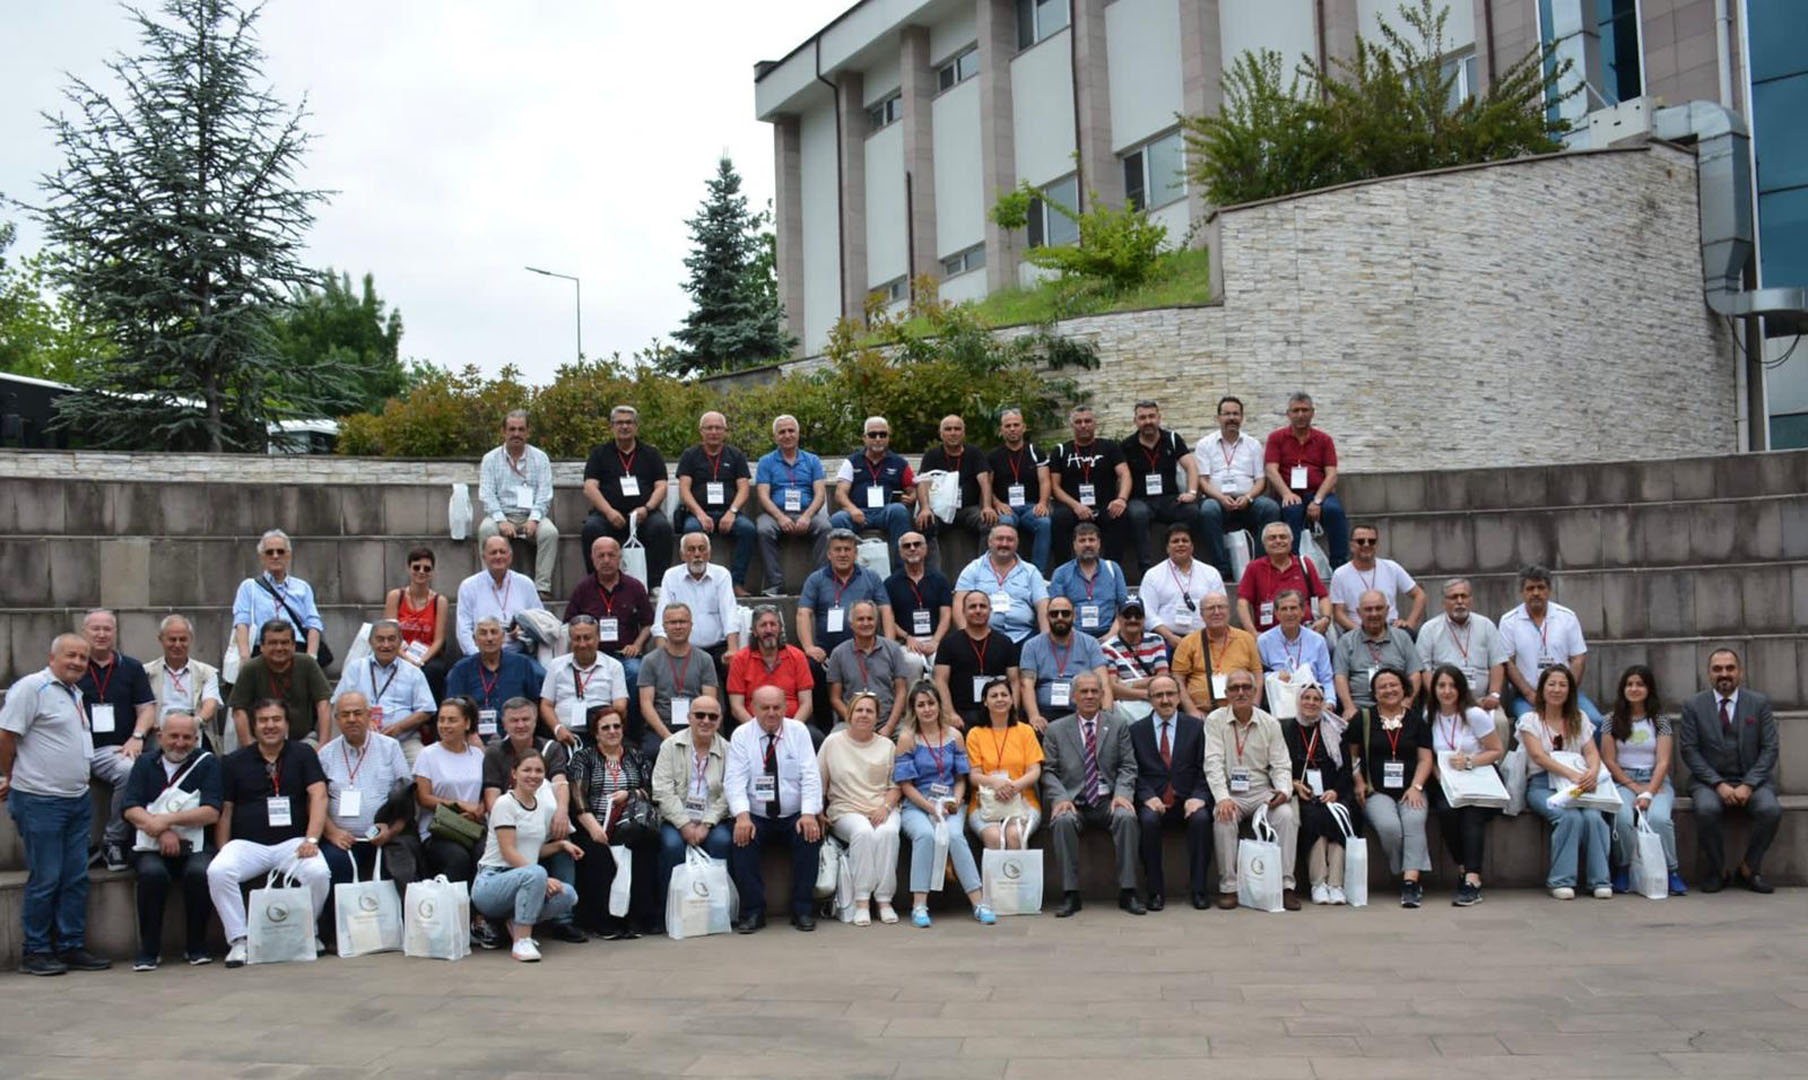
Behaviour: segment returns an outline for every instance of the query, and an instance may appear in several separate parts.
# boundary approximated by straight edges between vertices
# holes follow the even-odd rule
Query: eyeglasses
[[[280,556],[289,554],[287,549],[263,549],[261,553],[266,556]]]
[[[692,712],[689,717],[693,721],[714,721],[720,719],[720,713],[702,713]]]
[[[919,541],[906,541],[899,544],[900,548],[905,549],[911,549],[925,547],[925,542]]]
[[[434,568],[433,564],[422,563],[409,566],[410,571],[422,573],[431,572]]]
[[[1253,686],[1249,684],[1235,684],[1227,686],[1226,691],[1227,694],[1247,694],[1253,692]]]
[[[622,724],[600,724],[597,728],[598,732],[605,731],[618,731],[622,730]]]

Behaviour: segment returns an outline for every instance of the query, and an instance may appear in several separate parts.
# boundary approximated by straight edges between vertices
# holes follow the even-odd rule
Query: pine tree
[[[690,376],[734,370],[783,358],[794,342],[785,329],[784,311],[777,301],[773,261],[765,255],[771,241],[760,233],[765,215],[751,215],[741,191],[741,179],[729,156],[722,156],[697,216],[687,220],[692,235],[693,251],[684,261],[690,275],[683,288],[692,296],[693,309],[673,336],[682,345],[663,364],[673,375]]]
[[[117,99],[78,79],[64,92],[75,116],[47,116],[65,157],[61,169],[43,180],[47,203],[36,212],[46,231],[54,276],[99,325],[110,327],[117,358],[85,367],[81,392],[63,400],[58,422],[91,446],[261,451],[270,421],[325,414],[325,403],[345,396],[346,365],[330,357],[298,372],[276,346],[270,323],[299,290],[319,281],[298,257],[321,193],[294,183],[309,137],[301,127],[306,105],[291,110],[262,85],[255,12],[227,0],[164,0],[158,17],[128,8],[138,27],[142,52],[108,62],[124,91]]]

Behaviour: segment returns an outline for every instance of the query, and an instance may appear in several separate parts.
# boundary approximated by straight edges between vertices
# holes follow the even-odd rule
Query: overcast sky
[[[783,56],[851,4],[853,0],[684,0],[680,2],[452,2],[448,0],[269,0],[260,23],[266,78],[279,98],[294,103],[306,96],[315,140],[301,182],[337,192],[319,212],[308,253],[315,264],[375,275],[379,295],[404,314],[403,354],[455,368],[472,362],[491,372],[512,361],[538,383],[576,354],[573,285],[527,273],[527,264],[582,278],[584,351],[591,357],[639,349],[676,328],[689,306],[681,287],[689,241],[684,219],[694,213],[719,155],[726,149],[743,175],[750,206],[763,207],[772,194],[772,130],[753,115],[753,63]],[[136,51],[135,27],[120,6],[99,0],[11,1],[5,4],[5,59],[0,74],[0,193],[31,202],[39,176],[58,167],[59,156],[39,112],[59,110],[68,75],[109,80],[103,61],[120,50]],[[13,255],[37,249],[39,231],[14,208],[0,208],[20,229]]]

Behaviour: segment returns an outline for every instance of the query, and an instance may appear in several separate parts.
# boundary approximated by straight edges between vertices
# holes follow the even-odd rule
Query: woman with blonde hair
[[[931,925],[927,902],[937,861],[936,830],[938,823],[944,827],[947,857],[952,859],[956,877],[973,906],[975,919],[989,926],[997,919],[982,897],[981,878],[970,847],[963,834],[964,804],[970,766],[962,736],[948,721],[937,686],[927,681],[918,683],[910,693],[900,725],[893,775],[903,798],[902,827],[911,842],[910,888],[912,893],[912,923],[922,929]]]

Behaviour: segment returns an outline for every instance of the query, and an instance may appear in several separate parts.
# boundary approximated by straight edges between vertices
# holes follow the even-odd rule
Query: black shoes
[[[1191,894],[1191,902],[1194,909],[1199,910],[1207,910],[1210,906],[1209,898],[1205,892],[1196,891]]]
[[[1767,882],[1760,873],[1749,873],[1742,868],[1737,875],[1737,882],[1752,892],[1767,895],[1774,892],[1774,887]]]
[[[800,932],[812,932],[816,927],[815,917],[806,911],[792,915],[791,924]]]
[[[57,958],[68,970],[81,971],[98,971],[107,970],[112,967],[112,961],[92,954],[83,947],[59,953]]]
[[[563,922],[554,922],[547,928],[546,936],[554,940],[575,944],[589,942],[589,936],[572,924]]]
[[[1707,875],[1699,884],[1700,891],[1705,894],[1719,893],[1726,885],[1726,879],[1723,875],[1716,873]]]
[[[1402,881],[1401,896],[1401,907],[1415,909],[1421,906],[1423,898],[1423,888],[1421,882],[1414,880]]]
[[[734,922],[733,928],[737,934],[752,934],[765,927],[765,919],[763,914],[755,913],[753,914],[744,914]]]
[[[1061,903],[1056,912],[1056,918],[1062,918],[1070,917],[1083,909],[1079,893],[1075,892],[1065,892]]]
[[[1139,916],[1146,914],[1148,909],[1138,897],[1135,889],[1125,889],[1120,891],[1118,902],[1120,909],[1129,914]]]
[[[37,976],[53,976],[66,974],[69,969],[67,965],[50,953],[28,953],[22,957],[19,970],[25,974]]]
[[[1162,911],[1165,907],[1165,898],[1163,894],[1158,892],[1152,892],[1149,896],[1146,905],[1147,912],[1157,912]]]

